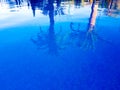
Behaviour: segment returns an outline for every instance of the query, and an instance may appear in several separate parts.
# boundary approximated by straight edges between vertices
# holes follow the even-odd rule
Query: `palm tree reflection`
[[[98,34],[95,34],[95,30],[94,29],[97,15],[98,4],[96,4],[95,0],[94,0],[92,4],[91,11],[90,19],[89,20],[87,32],[85,40],[82,45],[82,49],[84,47],[86,47],[86,49],[95,49],[95,41],[97,36],[96,35]]]
[[[84,49],[94,49],[94,44],[96,39],[96,35],[98,34],[95,34],[95,30],[94,30],[97,14],[98,3],[97,5],[95,2],[95,0],[92,4],[91,11],[91,13],[88,25],[87,30],[87,34],[85,30],[81,30],[81,26],[80,23],[78,23],[76,24],[71,22],[70,25],[70,27],[72,31],[70,34],[71,42],[72,40],[73,44],[77,44],[79,46]]]
[[[31,38],[31,41],[37,45],[38,47],[38,49],[47,49],[48,50],[50,54],[57,54],[58,52],[58,47],[56,41],[56,35],[54,29],[54,10],[53,1],[55,0],[48,0],[48,5],[47,5],[49,13],[50,25],[49,24],[48,34],[44,33],[40,27],[40,31],[37,35],[37,36],[36,40],[35,38]]]
[[[96,40],[101,40],[102,41],[110,44],[113,45],[111,42],[106,40],[100,36],[99,37],[99,33],[98,35],[95,29],[95,26],[97,15],[98,3],[94,2],[96,1],[94,0],[92,4],[91,11],[91,13],[88,26],[86,37],[81,47],[82,48],[86,49],[90,49],[94,50],[95,48],[95,44]]]
[[[96,40],[101,40],[107,43],[111,44],[112,43],[104,39],[98,35],[95,29],[95,25],[98,11],[97,13],[98,5],[99,4],[94,1],[96,0],[94,0],[91,7],[91,12],[88,25],[87,28],[87,33],[85,30],[81,30],[81,26],[80,23],[78,23],[76,24],[71,22],[70,25],[71,30],[70,37],[71,40],[69,41],[73,43],[73,44],[77,44],[77,46],[81,47],[81,48],[86,50],[90,49],[95,50],[95,46]]]
[[[94,50],[95,48],[95,43],[97,39],[98,41],[98,39],[106,42],[109,43],[109,42],[100,37],[96,32],[95,27],[96,20],[97,16],[98,3],[94,2],[96,1],[94,0],[92,4],[90,17],[89,22],[87,27],[87,31],[83,30],[81,30],[81,26],[80,23],[74,24],[76,23],[71,22],[70,25],[71,31],[69,31],[65,33],[62,31],[62,27],[59,29],[61,29],[59,33],[58,31],[58,36],[55,32],[54,25],[54,19],[55,9],[53,4],[54,2],[54,0],[48,0],[48,3],[46,4],[47,10],[48,16],[49,14],[50,23],[48,31],[48,33],[47,33],[43,31],[42,32],[42,28],[40,28],[40,32],[37,34],[37,38],[33,38],[31,39],[33,43],[35,43],[38,47],[40,49],[44,49],[49,51],[49,53],[53,54],[57,54],[59,50],[60,49],[64,48],[69,45],[69,47],[71,43],[72,46],[77,44],[77,46],[79,46],[84,49],[90,49]],[[60,6],[60,2],[56,2],[58,3],[57,6],[58,7]],[[62,0],[58,0],[56,1],[60,1]]]
[[[54,24],[50,24],[48,34],[48,50],[50,54],[58,54],[58,46],[56,40],[56,36],[54,30]]]
[[[53,4],[54,0],[48,0],[49,8],[49,12],[50,24],[48,34],[48,46],[49,52],[53,54],[57,54],[58,53],[58,49],[57,51],[58,48],[57,46],[56,39],[54,29],[54,8]]]
[[[36,37],[32,37],[31,40],[36,46],[37,44],[37,49],[45,49],[47,47],[46,42],[47,44],[46,38],[47,40],[47,36],[46,33],[43,32],[40,26],[40,32],[38,32]]]

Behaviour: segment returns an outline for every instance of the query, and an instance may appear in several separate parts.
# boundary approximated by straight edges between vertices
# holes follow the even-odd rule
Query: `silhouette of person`
[[[56,0],[57,7],[55,11],[55,15],[59,14],[60,15],[64,15],[65,14],[62,7],[61,6],[61,0]]]
[[[31,7],[33,12],[33,16],[35,16],[35,13],[36,7],[39,7],[40,0],[30,0]],[[28,5],[29,7],[29,2]]]
[[[57,6],[58,7],[60,7],[61,1],[62,0],[56,0]]]
[[[76,7],[80,7],[81,0],[74,0],[74,3]]]
[[[19,0],[15,0],[17,6],[20,6],[22,4],[20,3],[24,1]]]

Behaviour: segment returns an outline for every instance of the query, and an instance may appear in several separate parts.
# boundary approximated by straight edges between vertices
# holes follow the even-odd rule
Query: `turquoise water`
[[[60,6],[57,8],[55,3],[50,4],[49,9],[45,10],[43,6],[47,5],[47,4],[43,5],[43,4],[39,3],[32,7],[26,2],[22,2],[22,4],[18,5],[14,2],[4,2],[0,3],[0,64],[0,90],[119,90],[120,88],[120,46],[119,48],[120,42],[120,21],[119,12],[115,13],[114,11],[108,15],[106,9],[107,8],[98,8],[98,14],[96,19],[96,23],[94,28],[94,32],[88,33],[87,30],[88,25],[91,11],[91,5],[86,2],[84,6],[74,6],[73,2],[67,1],[61,2]],[[35,14],[34,12],[34,8],[35,6]],[[54,9],[52,8],[54,4]]]

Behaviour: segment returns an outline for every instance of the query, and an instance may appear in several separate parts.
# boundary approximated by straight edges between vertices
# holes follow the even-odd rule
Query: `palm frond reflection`
[[[76,46],[82,49],[87,50],[95,50],[96,44],[98,40],[101,40],[107,43],[108,43],[112,44],[111,43],[103,38],[99,35],[97,33],[95,25],[98,11],[98,3],[95,2],[95,0],[94,1],[92,4],[91,8],[91,12],[89,20],[87,27],[87,29],[85,30],[82,28],[81,23],[77,23],[71,22],[67,28],[69,30],[65,31],[62,29],[66,29],[65,28],[61,26],[62,27],[57,28],[57,32],[54,26],[55,25],[54,18],[55,9],[56,9],[53,4],[53,2],[52,0],[48,0],[48,5],[47,3],[46,10],[48,11],[44,11],[49,15],[49,18],[50,24],[47,32],[46,33],[44,29],[43,31],[41,27],[40,30],[40,31],[36,36],[36,38],[31,38],[31,41],[35,44],[37,45],[38,49],[42,49],[46,50],[50,53],[53,54],[57,54],[63,49],[67,48],[67,46],[69,47],[73,46],[72,47]],[[60,1],[57,6],[58,7],[60,7]],[[60,16],[61,15],[64,15],[60,13],[62,12],[58,12]]]
[[[96,36],[93,31],[89,31],[88,33],[87,31],[86,37],[83,43],[82,44],[81,48],[86,49],[90,49],[95,50],[95,46]]]
[[[67,47],[66,40],[67,36],[64,36],[62,31],[60,28],[60,31],[56,33],[55,34],[54,27],[52,24],[49,26],[48,32],[44,32],[46,31],[41,29],[43,28],[40,28],[40,31],[33,37],[31,37],[31,41],[36,45],[38,50],[44,50],[48,52],[50,53],[48,54],[56,54],[54,55],[59,54],[60,51],[64,49],[65,49],[66,45]]]
[[[96,3],[95,0],[92,4],[91,8],[91,12],[88,25],[87,30],[88,31],[82,30],[80,29],[82,29],[80,23],[78,23],[75,25],[74,23],[70,23],[71,32],[70,35],[71,40],[72,38],[72,43],[74,43],[74,41],[77,46],[78,46],[82,49],[87,50],[95,50],[95,44],[96,44],[98,40],[103,41],[107,43],[112,44],[112,43],[108,41],[103,38],[98,34],[96,33],[98,32],[94,29],[96,29],[95,25],[98,11],[98,3]]]
[[[31,36],[31,40],[36,46],[37,44],[37,49],[43,49],[47,47],[46,43],[47,45],[47,40],[46,42],[47,38],[47,36],[42,30],[40,26],[40,31],[38,32],[36,36],[32,37]]]
[[[95,42],[96,38],[94,29],[96,21],[97,13],[98,5],[95,1],[95,0],[94,1],[92,4],[91,8],[91,12],[89,21],[88,26],[86,37],[83,43],[82,47],[85,47],[89,49],[95,49]]]
[[[36,39],[32,38],[32,40],[31,38],[32,42],[36,44],[38,48],[43,49],[43,48],[49,50],[47,51],[51,54],[58,54],[58,49],[60,48],[59,41],[57,41],[58,35],[57,37],[54,29],[54,4],[53,6],[54,1],[53,3],[54,0],[48,0],[48,3],[46,7],[48,8],[46,8],[49,15],[49,21],[50,23],[49,28],[47,33],[44,33],[42,29],[40,27],[40,31],[37,35],[37,38]]]
[[[73,44],[81,48],[82,49],[86,49],[84,50],[88,49],[86,50],[91,49],[95,49],[95,42],[97,38],[97,35],[96,37],[97,34],[95,34],[94,30],[90,30],[86,32],[86,31],[80,29],[82,29],[80,25],[80,23],[76,24],[78,26],[78,28],[74,29],[73,25],[75,24],[72,25],[70,23],[71,33],[69,35],[70,39],[72,43]]]

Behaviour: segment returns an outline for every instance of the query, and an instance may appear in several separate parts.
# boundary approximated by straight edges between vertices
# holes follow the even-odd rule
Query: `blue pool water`
[[[105,14],[107,13],[106,8],[98,8],[98,13],[94,30],[96,32],[87,33],[87,29],[89,21],[91,10],[91,4],[84,3],[84,6],[74,6],[73,2],[67,1],[61,2],[60,10],[52,12],[52,6],[50,6],[48,11],[43,9],[43,7],[38,5],[31,7],[32,3],[31,2],[31,6],[24,2],[18,6],[15,2],[11,2],[8,0],[8,2],[1,2],[0,5],[0,90],[120,90],[120,24],[120,20],[119,13],[112,13],[109,15]],[[49,5],[54,5],[54,11],[56,8],[56,2]],[[36,7],[35,14],[34,11],[34,7]],[[51,13],[55,12],[53,17]]]

